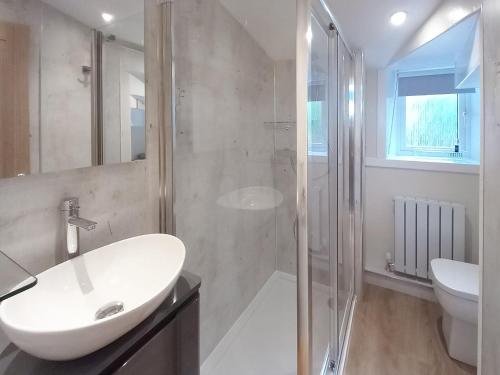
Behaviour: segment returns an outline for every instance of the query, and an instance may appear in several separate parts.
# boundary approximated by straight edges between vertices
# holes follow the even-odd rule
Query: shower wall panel
[[[91,166],[91,98],[91,88],[89,83],[83,83],[77,79],[82,77],[82,66],[91,66],[91,29],[74,19],[46,4],[41,2],[43,31],[41,35],[40,74],[40,166],[43,173]]]
[[[296,83],[295,60],[276,61],[275,72],[276,123],[275,130],[276,153],[275,162],[275,188],[283,194],[283,202],[277,209],[277,269],[295,276],[297,267],[296,262],[297,257],[296,244],[294,233],[294,223],[296,216],[296,185],[297,181],[296,170]],[[320,260],[328,256],[328,224],[329,206],[325,197],[328,193],[328,163],[322,157],[312,157],[309,164],[310,173],[313,179],[310,195],[310,199],[315,203],[308,208],[310,220],[316,220],[316,224],[312,226],[310,238],[318,246],[312,246],[314,261],[314,267],[323,262]],[[327,275],[322,275],[320,280],[324,285],[329,283]]]
[[[269,188],[264,193],[274,188],[273,164],[274,152],[274,138],[273,127],[267,124],[274,122],[274,63],[234,17],[216,0],[184,0],[174,3],[175,123],[174,173],[175,177],[175,223],[177,236],[183,240],[187,249],[186,269],[202,276],[201,299],[201,360],[203,361],[240,315],[275,269],[276,211],[274,207],[262,206],[261,190],[248,189],[256,186]]]
[[[275,132],[276,145],[275,170],[275,186],[284,196],[283,202],[277,209],[277,240],[276,244],[277,250],[277,269],[290,274],[296,274],[297,263],[296,241],[294,234],[294,223],[296,216],[296,200],[297,190],[296,163],[297,159],[296,150],[296,64],[295,60],[276,61],[275,70],[276,123]]]

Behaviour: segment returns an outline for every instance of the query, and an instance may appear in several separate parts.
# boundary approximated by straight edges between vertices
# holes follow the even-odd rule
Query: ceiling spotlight
[[[390,19],[391,24],[395,26],[400,26],[405,23],[407,17],[407,13],[403,11],[398,11],[391,16]]]
[[[107,23],[111,22],[114,18],[115,17],[111,14],[107,13],[102,13],[101,15],[104,21]]]

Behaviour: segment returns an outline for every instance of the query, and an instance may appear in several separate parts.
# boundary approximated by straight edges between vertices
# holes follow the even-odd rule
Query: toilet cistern
[[[64,220],[66,239],[65,243],[66,245],[66,253],[70,259],[79,255],[80,254],[79,237],[79,228],[84,229],[87,231],[94,230],[97,224],[97,222],[82,218],[79,215],[79,202],[78,198],[69,198],[64,200],[61,206],[61,211],[64,215]]]

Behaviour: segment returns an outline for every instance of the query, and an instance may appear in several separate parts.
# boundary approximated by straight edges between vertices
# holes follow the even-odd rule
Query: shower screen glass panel
[[[354,89],[352,75],[353,59],[337,31],[323,3],[315,0],[312,8],[310,53],[308,87],[308,166],[307,170],[308,212],[308,239],[309,265],[311,284],[310,291],[312,325],[311,338],[312,350],[311,357],[313,374],[320,374],[327,361],[339,363],[344,347],[345,335],[353,294],[354,263],[353,210],[354,206],[353,197],[353,143]]]
[[[339,190],[338,197],[338,227],[339,239],[337,263],[337,310],[339,350],[342,350],[346,330],[354,291],[354,167],[354,129],[353,125],[354,111],[353,60],[343,41],[340,40],[338,48],[338,86],[339,98],[338,125],[339,159],[338,186]]]
[[[311,36],[308,79],[308,194],[308,236],[309,266],[311,277],[310,295],[312,324],[311,339],[312,348],[311,357],[311,367],[314,374],[320,374],[328,358],[331,333],[330,327],[332,311],[335,307],[334,298],[331,285],[332,279],[330,268],[331,258],[336,254],[331,250],[336,248],[334,241],[337,233],[330,234],[330,200],[332,195],[336,200],[336,195],[329,194],[332,189],[336,192],[336,185],[330,185],[329,155],[332,149],[336,150],[335,144],[329,145],[329,133],[331,125],[331,120],[336,114],[330,103],[336,99],[332,85],[332,75],[336,74],[336,69],[332,64],[335,53],[334,33],[329,29],[329,22],[322,19],[320,9],[311,16]]]
[[[296,162],[295,33],[291,21],[295,19],[295,1],[241,0],[183,0],[172,2],[174,59],[175,69],[175,145],[174,149],[175,231],[188,248],[185,268],[201,276],[201,358],[203,375],[244,373],[251,374],[292,374],[296,372],[296,251],[293,227],[296,214]]]

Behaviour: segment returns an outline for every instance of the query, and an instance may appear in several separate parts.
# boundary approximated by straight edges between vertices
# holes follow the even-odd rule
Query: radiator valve
[[[386,271],[390,272],[394,272],[395,268],[395,266],[392,259],[392,255],[390,252],[386,252],[385,256],[386,260],[386,268],[385,266]]]

